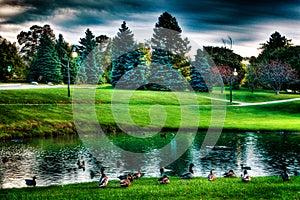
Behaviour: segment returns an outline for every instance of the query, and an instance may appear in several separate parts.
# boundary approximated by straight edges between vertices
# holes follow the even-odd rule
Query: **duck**
[[[26,185],[30,186],[34,186],[35,188],[36,184],[36,181],[37,177],[35,176],[31,179],[25,179],[25,181]]]
[[[133,174],[134,179],[138,179],[142,177],[143,175],[144,174],[140,171],[137,172]]]
[[[194,165],[193,163],[190,163],[189,168],[189,172],[185,173],[180,176],[181,179],[189,179],[193,178],[194,174],[194,171],[191,169],[195,166]]]
[[[207,178],[208,178],[209,181],[212,181],[216,180],[216,176],[215,175],[213,172],[213,170],[211,170],[210,173]]]
[[[101,167],[101,176],[98,182],[98,184],[99,182],[98,187],[102,188],[106,187],[106,186],[108,183],[108,176],[104,173],[105,169],[104,167]]]
[[[241,175],[242,181],[245,182],[250,182],[251,180],[251,178],[248,173],[246,169],[245,169],[243,173],[243,175]]]
[[[5,163],[7,163],[9,160],[9,158],[5,156],[2,158],[2,162]]]
[[[283,170],[280,176],[281,176],[281,177],[283,181],[287,181],[290,180],[290,176],[287,172],[287,167],[285,166],[283,166],[282,169]]]
[[[126,174],[128,175],[121,175],[116,178],[119,178],[121,180],[127,179],[131,182],[133,182],[134,178],[134,176],[130,173]]]
[[[131,184],[131,182],[128,177],[127,178],[120,180],[120,186],[123,187],[129,187]]]
[[[102,174],[100,178],[98,184],[99,182],[98,187],[103,188],[107,186],[108,182],[108,176],[106,174]]]
[[[161,184],[169,184],[170,182],[170,180],[168,176],[164,174],[163,176],[158,179],[158,182]]]
[[[84,172],[85,170],[85,162],[83,161],[78,160],[77,165],[79,169],[83,169]]]
[[[300,171],[299,173],[296,169],[294,172],[294,176],[300,176]]]
[[[94,177],[96,177],[100,176],[100,172],[98,171],[90,170],[90,176],[92,180]]]
[[[230,178],[236,178],[236,175],[234,171],[233,170],[229,170],[229,172],[225,172],[223,175],[223,177]]]

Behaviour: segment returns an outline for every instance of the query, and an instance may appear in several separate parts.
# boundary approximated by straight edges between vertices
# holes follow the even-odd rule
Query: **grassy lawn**
[[[26,188],[16,189],[4,189],[0,190],[0,198],[9,200],[20,199],[24,200],[45,199],[51,200],[66,199],[256,199],[287,199],[291,200],[300,198],[300,194],[299,185],[300,177],[294,177],[288,182],[284,182],[278,177],[254,177],[250,183],[244,183],[238,178],[234,179],[218,178],[215,182],[210,182],[205,178],[198,177],[191,180],[181,180],[177,177],[170,177],[171,183],[168,185],[161,185],[157,183],[157,178],[144,178],[133,181],[130,187],[126,188],[121,188],[118,181],[110,181],[105,189],[97,188],[97,182],[63,185],[56,185],[45,187]]]
[[[200,129],[207,129],[216,118],[221,118],[220,127],[224,114],[225,120],[223,130],[248,131],[300,131],[300,125],[299,121],[300,117],[300,101],[296,101],[285,103],[265,105],[247,106],[226,106],[226,103],[220,103],[213,101],[216,106],[212,106],[212,101],[202,96],[209,96],[207,93],[197,93],[196,96],[186,92],[179,94],[185,96],[187,100],[180,102],[174,93],[170,92],[144,91],[135,91],[121,90],[117,91],[120,97],[112,99],[114,90],[109,86],[105,85],[93,90],[95,94],[95,99],[91,102],[84,102],[84,104],[95,104],[95,109],[99,123],[111,129],[117,125],[112,110],[112,106],[116,109],[129,105],[129,111],[132,118],[135,123],[141,126],[161,126],[163,119],[155,120],[151,119],[149,113],[154,112],[155,116],[160,116],[161,111],[164,109],[166,114],[166,121],[163,126],[166,130],[171,129],[177,130],[179,126],[187,128],[193,128],[196,126]],[[72,105],[70,101],[68,101],[66,88],[52,88],[48,89],[3,90],[0,90],[0,138],[12,137],[73,133],[76,132],[74,125]],[[294,94],[284,94],[276,95],[271,91],[265,91],[261,90],[252,94],[246,89],[241,89],[234,92],[234,101],[253,102],[271,101],[281,99],[298,98],[300,95]],[[184,114],[184,123],[182,124],[182,118],[181,113],[183,107],[189,114]],[[210,96],[215,97],[220,97],[219,91],[215,91]],[[199,107],[190,104],[194,101],[189,101],[192,97],[196,99],[196,103]],[[157,110],[153,111],[153,104],[162,106]],[[130,96],[129,104],[127,100],[121,95]],[[195,124],[195,118],[200,117],[199,124]],[[124,120],[121,122],[128,126],[128,121]],[[228,91],[225,91],[226,96],[228,99]]]

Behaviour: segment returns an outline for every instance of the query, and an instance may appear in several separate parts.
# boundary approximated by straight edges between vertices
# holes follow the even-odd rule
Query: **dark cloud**
[[[53,24],[61,30],[70,31],[79,26],[88,28],[92,26],[105,26],[110,27],[117,21],[130,21],[132,25],[137,24],[150,27],[154,27],[160,14],[166,11],[176,17],[184,33],[190,32],[206,34],[219,33],[233,36],[235,41],[243,43],[253,41],[257,41],[261,34],[256,34],[257,28],[263,29],[260,24],[277,23],[283,25],[282,20],[300,20],[299,11],[300,2],[295,0],[254,0],[250,1],[230,0],[155,0],[55,0],[1,0],[0,7],[9,5],[24,8],[22,12],[14,13],[10,15],[0,15],[0,25],[17,25],[24,24],[28,22],[36,22],[41,21]],[[216,35],[215,41],[218,40],[219,35]],[[153,15],[157,16],[154,19]]]

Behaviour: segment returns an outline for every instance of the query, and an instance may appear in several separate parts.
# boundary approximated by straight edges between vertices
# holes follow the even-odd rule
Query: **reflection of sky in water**
[[[1,155],[0,172],[1,177],[0,182],[2,188],[19,187],[26,187],[24,178],[31,178],[35,175],[38,176],[37,185],[42,186],[54,184],[63,184],[81,182],[97,181],[98,177],[91,178],[90,174],[91,170],[98,171],[101,166],[107,166],[106,172],[110,180],[116,180],[119,175],[140,170],[145,173],[145,177],[159,177],[159,168],[163,166],[161,158],[157,156],[160,152],[160,149],[155,149],[146,154],[140,154],[137,156],[130,156],[114,149],[107,148],[107,144],[103,144],[98,141],[101,148],[97,149],[87,149],[76,136],[73,137],[65,137],[46,139],[33,139],[24,143],[4,142],[0,143],[0,151]],[[201,148],[203,137],[199,134],[193,144],[181,157],[171,164],[165,167],[169,169],[167,174],[176,176],[188,170],[188,165],[191,161],[195,164],[194,171],[196,176],[202,176],[206,177],[211,169],[214,169],[216,175],[220,177],[226,171],[233,169],[239,177],[241,173],[241,165],[243,164],[251,167],[249,174],[253,176],[279,175],[281,164],[287,164],[289,172],[293,175],[293,170],[299,169],[300,151],[300,135],[295,134],[293,135],[264,134],[244,133],[239,134],[235,133],[222,133],[217,144],[217,148],[212,150],[210,146]],[[171,149],[170,157],[177,157],[176,152],[181,146],[173,140],[168,147]],[[77,162],[78,159],[86,161],[86,170],[78,169]],[[8,158],[8,162],[3,163],[2,158]],[[205,157],[201,156],[207,154]]]

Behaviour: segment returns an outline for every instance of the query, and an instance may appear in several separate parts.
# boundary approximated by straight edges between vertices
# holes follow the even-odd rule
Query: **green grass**
[[[180,93],[149,91],[141,91],[119,90],[115,91],[109,86],[105,85],[93,90],[89,89],[82,90],[88,93],[79,93],[79,100],[83,96],[82,107],[95,104],[95,111],[97,115],[97,119],[102,126],[109,131],[116,130],[116,121],[127,127],[131,124],[121,116],[118,121],[113,114],[112,108],[119,110],[119,113],[125,113],[121,109],[128,105],[128,109],[133,121],[139,126],[162,127],[166,130],[177,130],[179,126],[188,129],[197,127],[204,130],[211,126],[211,120],[216,123],[212,125],[222,127],[222,119],[226,116],[223,130],[236,131],[300,131],[300,125],[299,121],[300,117],[300,101],[295,101],[287,103],[239,107],[237,106],[225,106],[226,104],[214,100],[212,105],[212,100],[202,97],[210,95],[207,93],[196,93],[196,96],[187,92]],[[73,102],[68,101],[66,88],[51,88],[49,89],[0,90],[0,138],[35,136],[54,135],[61,134],[76,133],[73,117],[74,114],[71,103]],[[261,90],[252,94],[244,88],[234,92],[234,101],[253,102],[271,101],[280,99],[299,98],[299,94],[284,94],[276,95],[270,91]],[[79,117],[87,120],[91,119],[91,113],[85,113]],[[90,101],[84,101],[85,97],[91,94],[95,94],[95,98]],[[214,91],[211,97],[222,97],[218,91]],[[181,102],[177,99],[176,94],[181,95],[186,98]],[[157,110],[153,109],[153,105],[161,105]],[[166,120],[161,111],[165,109]],[[72,89],[72,92],[78,92],[79,89]],[[199,123],[197,123],[197,117],[201,117]],[[198,104],[199,108],[195,106],[189,104]],[[181,113],[183,108],[187,113]],[[117,91],[118,97],[114,96]],[[224,94],[228,95],[228,90]],[[196,102],[191,100],[196,98]]]
[[[98,188],[96,182],[65,185],[56,185],[45,187],[26,188],[14,189],[4,189],[0,190],[0,198],[9,200],[20,199],[25,200],[44,199],[53,200],[76,199],[157,199],[155,200],[164,199],[256,199],[286,199],[291,200],[300,198],[299,183],[300,177],[294,177],[288,182],[284,182],[278,177],[254,177],[251,182],[247,183],[241,182],[240,178],[233,179],[219,178],[214,182],[210,182],[205,178],[198,177],[191,180],[181,180],[177,177],[170,177],[171,183],[168,185],[159,185],[157,182],[157,178],[144,178],[134,181],[129,188],[120,188],[118,181],[110,181],[106,189]]]

